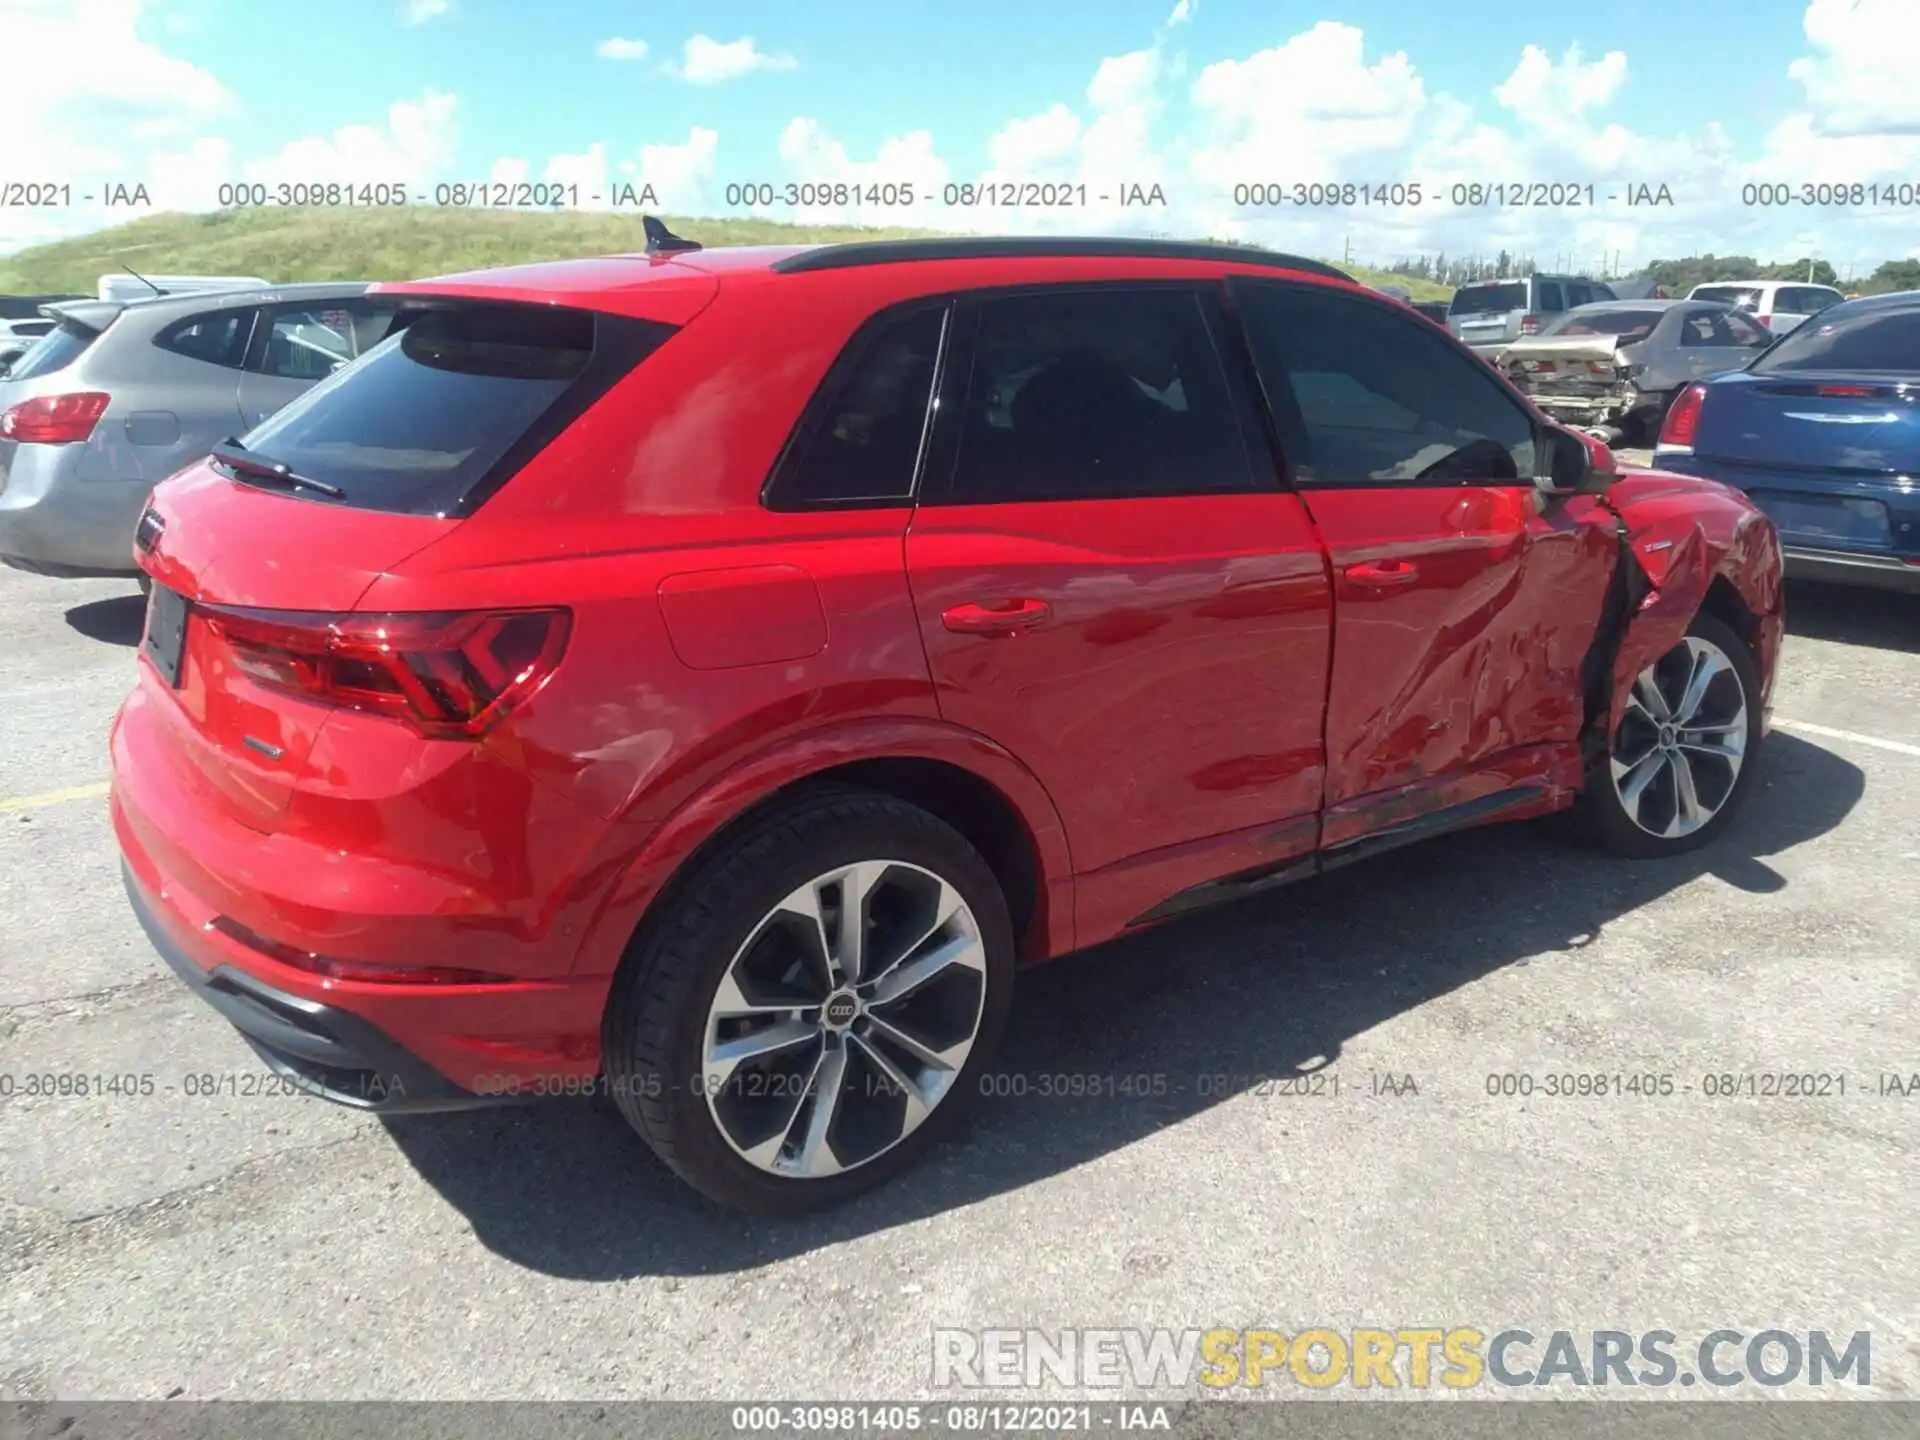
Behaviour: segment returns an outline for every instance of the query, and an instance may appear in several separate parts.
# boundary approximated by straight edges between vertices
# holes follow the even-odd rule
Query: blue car
[[[1717,480],[1743,490],[1771,517],[1780,535],[1787,575],[1920,593],[1920,291],[1846,301],[1826,309],[1779,339],[1747,366],[1691,386],[1674,399],[1652,456],[1659,469]]]

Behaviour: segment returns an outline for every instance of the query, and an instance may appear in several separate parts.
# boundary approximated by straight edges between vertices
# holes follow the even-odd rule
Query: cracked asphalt
[[[793,1224],[747,1220],[710,1208],[674,1181],[604,1107],[571,1104],[385,1123],[308,1100],[235,1093],[262,1067],[224,1021],[183,991],[148,948],[121,896],[104,802],[105,728],[131,677],[141,606],[131,585],[44,580],[0,570],[0,1398],[931,1398],[934,1327],[1455,1326],[1674,1331],[1684,1342],[1721,1327],[1873,1334],[1870,1396],[1920,1398],[1920,1248],[1913,1245],[1920,1099],[1881,1094],[1882,1076],[1920,1072],[1920,825],[1920,601],[1797,587],[1762,784],[1735,828],[1712,848],[1671,864],[1625,864],[1578,850],[1552,823],[1478,831],[1064,961],[1023,977],[1004,1066],[1008,1090],[904,1181],[832,1214]],[[1490,1096],[1489,1076],[1668,1074],[1673,1094],[1568,1098]],[[1845,1096],[1709,1098],[1707,1076],[1844,1075]],[[83,1098],[29,1093],[32,1076],[133,1076],[132,1092]],[[1269,1082],[1317,1068],[1339,1093],[1277,1093]],[[1047,1077],[1094,1077],[1097,1096],[1047,1097]]]

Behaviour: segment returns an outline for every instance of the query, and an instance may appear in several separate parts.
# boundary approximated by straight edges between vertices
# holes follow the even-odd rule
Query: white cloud
[[[719,83],[763,71],[789,71],[797,68],[798,63],[791,55],[760,52],[751,36],[730,42],[719,42],[704,34],[697,34],[686,40],[682,62],[667,69],[691,83],[700,84]]]
[[[815,119],[798,116],[783,129],[778,144],[778,154],[796,183],[857,186],[863,193],[863,204],[811,206],[800,210],[795,217],[816,224],[927,225],[929,197],[936,202],[952,173],[936,150],[931,133],[922,129],[882,139],[871,160],[857,159]],[[908,187],[919,199],[910,207],[864,204],[864,193],[871,187]],[[784,213],[787,207],[777,207],[766,213]]]
[[[1168,29],[1189,22],[1197,8],[1197,0],[1178,0],[1164,23]]]
[[[409,25],[423,24],[445,15],[450,10],[451,0],[402,0],[401,12],[404,22]]]
[[[649,46],[645,40],[615,36],[602,40],[596,47],[596,55],[602,58],[620,61],[642,61],[649,52]]]
[[[698,213],[713,204],[712,185],[719,139],[716,130],[692,126],[686,142],[679,144],[654,144],[641,146],[637,164],[623,164],[622,170],[632,175],[634,184],[653,187],[661,209],[682,213]]]
[[[1915,79],[1915,57],[1920,54],[1920,5],[1911,0],[1810,0],[1803,21],[1804,34],[1817,53],[1794,60],[1787,74],[1804,88],[1807,108],[1824,135],[1844,136],[1920,135],[1920,86]]]
[[[337,128],[328,136],[311,136],[292,142],[266,158],[248,161],[242,166],[245,179],[270,183],[318,182],[363,185],[399,182],[414,186],[446,171],[456,151],[455,95],[428,91],[418,101],[399,101],[390,106],[386,125],[354,124]]]

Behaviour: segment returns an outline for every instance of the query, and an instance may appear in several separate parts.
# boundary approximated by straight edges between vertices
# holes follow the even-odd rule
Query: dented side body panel
[[[1725,579],[1754,619],[1749,636],[1760,681],[1763,724],[1770,718],[1772,692],[1784,623],[1780,546],[1772,522],[1741,492],[1712,481],[1657,471],[1624,472],[1606,491],[1606,502],[1624,521],[1626,546],[1645,582],[1611,667],[1612,699],[1606,734],[1611,735],[1620,723],[1628,690],[1635,676],[1680,640],[1717,579]]]

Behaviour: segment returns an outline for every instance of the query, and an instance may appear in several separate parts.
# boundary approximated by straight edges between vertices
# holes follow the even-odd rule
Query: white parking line
[[[1920,745],[1873,736],[1847,730],[1829,727],[1809,722],[1775,718],[1773,723],[1776,727],[1827,738],[1854,743],[1912,757],[1920,757]]]

